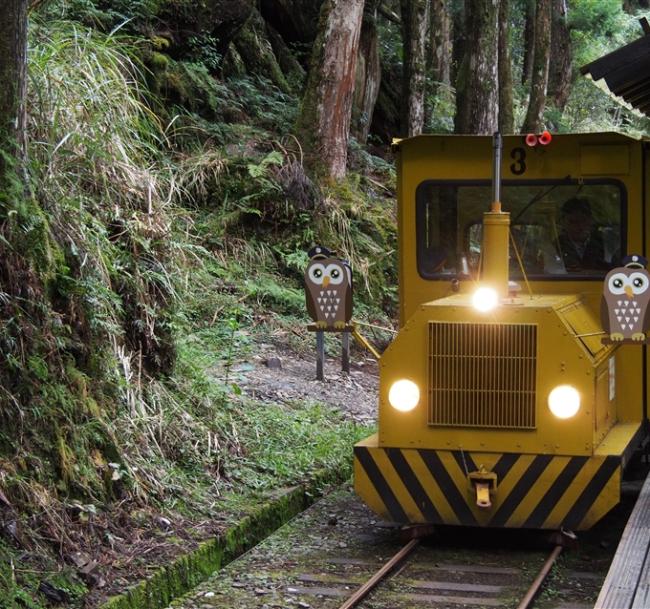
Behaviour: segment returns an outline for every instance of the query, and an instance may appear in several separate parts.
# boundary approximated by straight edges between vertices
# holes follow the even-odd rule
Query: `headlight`
[[[391,385],[388,396],[389,403],[396,409],[403,412],[407,412],[415,408],[419,401],[420,394],[418,386],[412,381],[405,379],[397,381]]]
[[[472,297],[472,304],[479,312],[488,312],[497,307],[499,300],[497,291],[492,288],[486,287],[481,287],[476,290]]]
[[[551,411],[555,416],[561,419],[567,419],[575,415],[578,411],[580,407],[580,394],[575,388],[569,385],[561,385],[554,388],[550,393],[548,397],[548,404]]]

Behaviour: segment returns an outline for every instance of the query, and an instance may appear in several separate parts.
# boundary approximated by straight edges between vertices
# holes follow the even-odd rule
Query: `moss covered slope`
[[[277,488],[307,480],[319,466],[342,462],[353,442],[368,430],[315,403],[271,408],[247,400],[227,370],[273,332],[291,327],[295,349],[304,348],[307,339],[301,280],[308,247],[324,242],[352,260],[357,282],[357,316],[386,324],[395,300],[393,178],[391,165],[359,148],[352,150],[350,179],[337,185],[315,183],[302,168],[302,149],[291,133],[304,71],[295,55],[276,39],[272,57],[285,66],[279,83],[262,78],[241,56],[251,28],[262,28],[258,14],[244,18],[224,51],[211,31],[183,37],[163,26],[190,19],[182,2],[51,2],[30,21],[29,82],[29,192],[13,193],[7,185],[0,194],[0,220],[12,229],[1,250],[12,262],[10,274],[0,278],[0,601],[1,607],[91,606],[164,561],[219,532],[252,502],[261,501]]]

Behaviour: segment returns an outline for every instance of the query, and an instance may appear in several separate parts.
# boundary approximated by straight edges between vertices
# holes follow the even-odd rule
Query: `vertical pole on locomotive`
[[[483,215],[483,245],[482,249],[483,265],[482,279],[484,284],[496,290],[500,298],[505,298],[508,293],[509,237],[510,214],[501,210],[501,175],[502,135],[498,131],[494,133],[493,142],[493,198],[490,210]]]

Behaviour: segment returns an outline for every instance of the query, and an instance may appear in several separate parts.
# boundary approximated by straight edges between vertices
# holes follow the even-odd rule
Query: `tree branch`
[[[401,20],[399,16],[393,11],[389,9],[383,5],[378,6],[378,13],[385,18],[390,21],[396,24],[401,26]]]

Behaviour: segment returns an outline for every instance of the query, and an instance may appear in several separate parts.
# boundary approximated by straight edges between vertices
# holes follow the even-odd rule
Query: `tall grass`
[[[125,39],[99,33],[72,22],[55,22],[33,27],[30,60],[30,160],[38,198],[49,217],[53,234],[65,255],[60,286],[64,323],[73,328],[77,362],[88,387],[88,397],[101,402],[96,414],[118,453],[110,458],[119,461],[119,470],[107,471],[108,455],[85,467],[106,478],[107,474],[123,491],[125,484],[143,501],[168,499],[178,494],[178,480],[186,476],[200,478],[215,470],[239,442],[237,423],[218,414],[228,406],[224,390],[185,360],[175,372],[171,361],[175,352],[175,306],[182,295],[205,300],[192,285],[197,280],[189,274],[209,257],[213,267],[229,262],[194,245],[190,217],[177,203],[222,206],[220,201],[212,201],[228,166],[221,151],[208,148],[185,152],[172,151],[166,134],[176,127],[162,125],[148,102],[142,69],[136,58],[138,49]],[[87,421],[77,416],[68,421],[59,440],[59,450],[72,478],[83,459],[97,451],[92,439],[84,435]],[[201,285],[204,293],[214,289],[214,285]]]
[[[171,305],[175,290],[167,264],[172,260],[170,228],[174,212],[171,204],[176,191],[173,172],[161,152],[164,142],[164,130],[146,102],[140,69],[129,53],[134,50],[127,41],[99,34],[70,22],[54,22],[32,28],[33,38],[29,60],[30,160],[38,197],[44,209],[50,214],[56,238],[64,248],[73,286],[85,301],[89,322],[93,329],[111,335],[115,358],[120,360],[120,326],[124,332],[125,314],[137,317],[141,332],[126,331],[125,337],[140,343],[142,349],[155,348],[157,342],[154,314]]]
[[[43,304],[56,325],[57,370],[37,357],[19,363],[35,380],[39,396],[20,415],[26,434],[54,466],[38,483],[21,484],[22,494],[43,497],[43,488],[49,488],[54,502],[58,492],[45,478],[62,481],[61,490],[100,501],[112,496],[138,495],[142,500],[174,496],[180,476],[208,476],[238,450],[241,434],[227,412],[232,397],[210,373],[209,365],[196,368],[181,341],[181,360],[175,369],[178,327],[188,334],[191,322],[210,330],[231,307],[253,307],[262,303],[296,316],[302,309],[302,292],[289,286],[311,237],[327,237],[364,270],[362,258],[379,258],[385,235],[361,239],[361,225],[372,221],[356,191],[331,193],[343,202],[329,202],[331,215],[324,228],[310,220],[320,195],[303,173],[299,151],[292,152],[283,142],[246,147],[235,160],[205,143],[203,148],[178,152],[168,140],[176,125],[163,125],[151,109],[136,45],[128,40],[95,32],[73,22],[51,22],[32,25],[29,61],[29,160],[35,199],[43,212],[56,256],[50,290]],[[212,358],[219,358],[222,338],[210,344]],[[269,245],[273,238],[283,238],[282,248]],[[205,227],[193,226],[192,216],[205,222]],[[228,278],[228,265],[241,269]],[[198,231],[207,248],[196,245]],[[181,307],[179,301],[189,298],[192,302]],[[216,293],[227,282],[224,294]]]
[[[125,40],[103,35],[71,22],[54,22],[32,28],[35,42],[31,47],[29,62],[30,86],[30,137],[32,144],[31,154],[42,179],[37,181],[42,184],[49,198],[73,196],[96,210],[108,215],[130,210],[154,214],[170,202],[173,192],[170,172],[161,166],[161,144],[164,137],[162,125],[150,110],[139,84],[143,79],[140,69],[129,53],[136,50]]]
[[[143,496],[155,485],[145,463],[145,451],[129,451],[131,444],[156,446],[152,418],[159,416],[159,391],[150,390],[154,377],[172,372],[175,355],[174,324],[180,272],[188,250],[177,237],[188,219],[175,204],[181,192],[167,148],[164,128],[149,106],[135,47],[127,40],[99,33],[72,22],[32,24],[28,71],[29,159],[34,195],[45,217],[58,256],[46,305],[51,318],[58,320],[55,340],[62,368],[49,374],[47,362],[33,357],[22,365],[36,377],[37,396],[28,415],[35,419],[27,434],[40,435],[31,442],[56,455],[56,474],[66,486],[98,498],[104,496],[107,461],[120,461],[136,490]],[[111,457],[90,459],[97,450],[110,452]],[[49,420],[50,430],[41,428]]]

